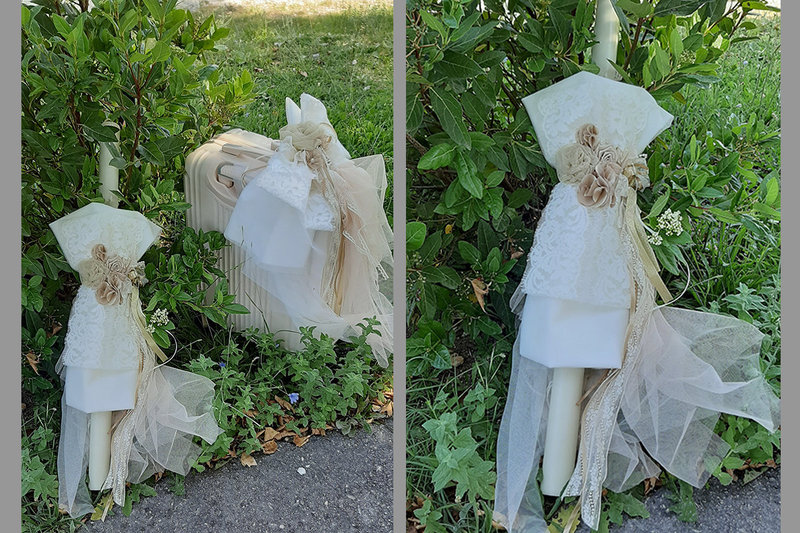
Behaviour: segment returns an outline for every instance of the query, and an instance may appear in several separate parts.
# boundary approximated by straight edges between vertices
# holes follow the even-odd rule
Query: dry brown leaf
[[[280,432],[276,435],[275,440],[281,440],[287,437],[292,436],[296,436],[297,434],[296,433],[292,431],[285,430]]]
[[[256,417],[259,413],[257,410],[246,410],[242,412],[247,416],[252,418]]]
[[[256,460],[251,456],[249,454],[243,453],[240,458],[240,461],[243,466],[251,467],[257,465]]]
[[[301,436],[295,435],[294,439],[293,437],[293,442],[297,447],[301,447],[307,443],[310,438],[310,436]]]
[[[494,520],[492,520],[492,527],[497,530],[502,531],[506,531],[506,528]]]
[[[644,494],[646,495],[650,493],[657,485],[659,478],[657,475],[656,477],[652,477],[644,480]]]
[[[38,366],[39,361],[40,363],[39,357],[35,355],[32,351],[31,351],[26,354],[26,359],[28,363],[36,374],[39,375]]]
[[[326,430],[322,428],[313,428],[312,431],[312,435],[325,436],[326,434]]]
[[[389,417],[393,416],[393,402],[391,401],[389,402],[388,402],[381,408],[380,412],[384,413]]]
[[[282,407],[285,409],[293,412],[294,410],[293,406],[286,400],[277,396],[273,397],[277,403]]]
[[[275,439],[279,433],[278,431],[270,427],[266,427],[261,433],[262,440],[266,442],[270,441]]]
[[[464,358],[462,356],[458,355],[452,355],[451,358],[451,363],[454,368],[459,366],[460,365],[464,362]]]
[[[278,445],[276,441],[271,440],[262,444],[262,450],[264,454],[269,455],[275,453],[278,449]]]
[[[520,249],[516,249],[515,251],[511,253],[510,258],[512,259],[516,259],[522,256],[524,252]]]
[[[489,285],[487,285],[481,278],[471,279],[471,282],[476,300],[480,307],[485,313],[485,309],[484,296],[489,293],[488,289]]]
[[[308,73],[304,71],[299,71],[300,74],[304,77],[308,77]]]

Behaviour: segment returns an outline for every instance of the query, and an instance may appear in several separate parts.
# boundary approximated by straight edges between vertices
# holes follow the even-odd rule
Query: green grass
[[[300,93],[305,92],[321,100],[327,106],[329,118],[343,144],[354,158],[374,154],[384,154],[390,186],[386,196],[385,208],[391,214],[392,138],[392,15],[390,5],[357,9],[352,7],[319,16],[296,16],[251,8],[244,8],[223,14],[221,21],[233,31],[226,42],[228,51],[214,53],[212,60],[219,64],[224,73],[248,70],[254,77],[256,100],[234,119],[232,125],[272,137],[277,137],[279,128],[286,124],[284,101],[287,96],[299,103]]]
[[[770,178],[780,178],[780,17],[759,19],[759,38],[734,44],[720,62],[720,81],[706,88],[688,87],[684,92],[685,104],[673,99],[660,103],[676,117],[671,127],[654,143],[653,151],[661,150],[671,169],[680,168],[681,158],[693,135],[715,160],[729,153],[739,152],[742,167],[732,187],[744,182],[746,191],[741,211],[746,213],[765,193],[764,189]],[[509,343],[504,347],[476,341],[457,341],[451,353],[464,359],[457,367],[437,373],[427,373],[408,380],[407,401],[407,491],[413,513],[409,513],[410,524],[428,523],[427,532],[494,532],[491,519],[492,499],[458,500],[452,487],[433,492],[432,471],[437,464],[434,437],[421,425],[430,420],[443,420],[447,412],[455,412],[459,430],[468,427],[475,442],[475,457],[494,463],[496,442],[510,371],[510,345],[514,336],[513,331],[502,340]],[[755,324],[766,335],[760,366],[776,392],[780,392],[780,223],[747,218],[747,226],[723,224],[704,216],[691,217],[695,245],[684,250],[691,272],[690,288],[677,305],[732,314]],[[737,470],[745,460],[752,466],[780,463],[780,437],[742,419],[723,415],[716,429],[733,448],[724,465],[747,482],[768,467]],[[695,511],[691,488],[675,483],[675,478],[662,474],[661,481],[675,494],[675,510],[682,519],[690,519]],[[632,500],[610,494],[604,504],[604,518],[629,510],[636,513],[635,507],[626,507]],[[675,295],[686,285],[686,276],[665,276]],[[714,474],[724,484],[733,480],[727,471]],[[643,492],[641,485],[631,492],[639,500]],[[752,172],[753,182],[747,182],[747,172]]]
[[[308,4],[297,17],[283,7],[231,9],[214,13],[232,31],[225,42],[227,50],[214,52],[212,58],[228,77],[249,69],[255,81],[255,100],[233,119],[232,125],[277,138],[279,128],[285,124],[284,97],[298,98],[305,91],[326,103],[331,121],[352,157],[382,153],[386,158],[389,187],[386,197],[387,212],[391,213],[392,129],[392,40],[391,7],[387,4],[369,8],[345,8],[336,0]],[[262,449],[258,434],[266,426],[300,430],[328,425],[344,432],[384,415],[375,412],[373,402],[385,402],[384,392],[391,388],[391,368],[380,368],[368,353],[363,341],[337,344],[335,352],[329,342],[309,339],[301,353],[289,353],[277,346],[270,335],[241,335],[201,324],[198,316],[172,316],[179,349],[171,364],[210,377],[216,384],[215,415],[225,432],[212,447],[203,443],[200,470],[219,467],[242,453],[255,454]],[[23,470],[22,507],[23,531],[76,531],[89,517],[77,521],[58,513],[56,463],[60,415],[61,387],[49,361],[37,376],[27,365],[23,370],[22,455]],[[291,412],[272,399],[276,396],[286,398],[290,392],[299,392],[301,399]],[[128,491],[129,504],[153,492],[146,485],[136,485]],[[169,484],[176,493],[182,492],[182,477],[168,475]],[[183,222],[178,220],[175,227],[165,228],[167,235],[181,233]]]

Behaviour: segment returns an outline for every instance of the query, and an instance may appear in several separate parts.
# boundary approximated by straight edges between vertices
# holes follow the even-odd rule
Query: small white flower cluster
[[[681,223],[681,214],[679,211],[675,212],[668,208],[658,217],[657,224],[659,229],[664,231],[667,236],[674,235],[680,235],[683,231]]]
[[[663,243],[663,239],[661,235],[656,233],[649,236],[648,237],[648,241],[651,245],[655,246],[659,246]]]
[[[153,333],[156,326],[163,326],[167,325],[169,321],[168,314],[167,310],[163,308],[158,308],[153,314],[150,318],[146,329],[148,332]]]

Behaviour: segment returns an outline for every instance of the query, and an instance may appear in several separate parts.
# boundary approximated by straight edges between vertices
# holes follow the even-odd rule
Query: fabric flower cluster
[[[134,285],[142,285],[146,280],[143,272],[144,264],[141,262],[134,264],[129,260],[115,254],[108,253],[104,244],[97,244],[92,248],[91,257],[80,264],[78,269],[82,284],[95,289],[96,300],[103,305],[122,304],[124,295],[128,293]]]
[[[633,157],[618,147],[607,143],[600,143],[598,128],[592,124],[584,124],[576,133],[576,143],[563,146],[556,154],[556,165],[560,181],[570,184],[576,184],[578,201],[586,207],[614,207],[618,197],[626,196],[628,187],[641,190],[649,185],[648,169],[643,156]]]

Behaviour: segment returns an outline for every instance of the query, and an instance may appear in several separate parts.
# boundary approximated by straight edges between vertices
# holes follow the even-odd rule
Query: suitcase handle
[[[221,146],[221,151],[236,156],[247,156],[259,160],[264,160],[264,158],[269,158],[270,154],[267,154],[262,151],[252,149],[245,146],[232,144],[233,143],[226,143]],[[270,147],[270,151],[274,151],[274,147]]]
[[[221,146],[222,152],[235,156],[241,162],[224,162],[219,165],[216,172],[217,180],[223,185],[228,188],[233,188],[237,189],[237,193],[241,191],[246,184],[245,175],[249,172],[255,171],[265,167],[269,159],[272,155],[272,152],[259,151],[242,146],[230,143],[226,143]]]
[[[248,167],[244,165],[238,165],[233,163],[223,162],[217,167],[216,171],[217,181],[228,188],[233,188],[237,183],[241,185],[244,175],[247,171]]]

